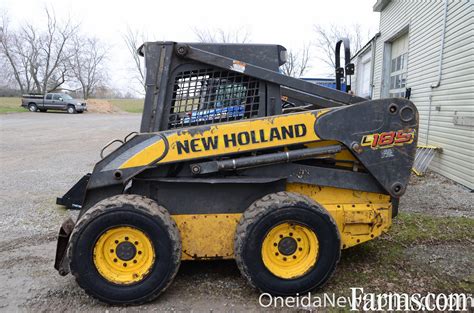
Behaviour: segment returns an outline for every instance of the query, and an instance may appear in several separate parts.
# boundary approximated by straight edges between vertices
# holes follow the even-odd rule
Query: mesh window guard
[[[259,99],[259,84],[258,80],[238,73],[217,69],[202,69],[196,70],[180,72],[175,79],[174,89],[168,123],[169,129],[191,126],[219,123],[224,122],[254,117],[258,115]]]

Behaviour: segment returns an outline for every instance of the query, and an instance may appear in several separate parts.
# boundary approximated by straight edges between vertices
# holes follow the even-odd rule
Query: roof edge
[[[392,1],[390,0],[376,0],[378,1],[374,4],[373,9],[374,12],[380,12]]]
[[[358,56],[364,52],[370,47],[371,43],[375,41],[381,34],[382,33],[378,32],[361,48],[357,51],[356,52],[351,58],[351,60],[355,59]]]

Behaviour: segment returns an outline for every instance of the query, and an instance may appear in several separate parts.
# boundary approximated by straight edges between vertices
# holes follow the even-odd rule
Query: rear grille
[[[259,82],[257,79],[233,72],[214,69],[201,69],[197,70],[180,72],[175,79],[174,89],[168,122],[168,129],[191,126],[218,123],[254,117],[258,115],[259,105]]]

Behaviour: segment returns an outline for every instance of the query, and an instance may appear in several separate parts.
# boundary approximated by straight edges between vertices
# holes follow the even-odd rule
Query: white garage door
[[[406,85],[407,74],[408,54],[408,33],[393,41],[391,47],[391,57],[390,76],[389,97],[405,97]]]

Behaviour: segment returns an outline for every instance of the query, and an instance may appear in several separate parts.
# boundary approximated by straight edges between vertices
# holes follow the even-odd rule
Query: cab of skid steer
[[[193,48],[234,60],[240,60],[227,69],[218,68],[184,58],[176,57],[175,52],[185,48],[186,44],[177,45],[173,42],[148,42],[140,47],[139,52],[144,57],[147,70],[146,80],[147,88],[140,132],[149,132],[200,125],[219,123],[241,119],[267,116],[281,113],[280,86],[244,75],[246,64],[252,64],[265,69],[278,72],[280,66],[286,62],[287,51],[282,45],[248,44],[226,44],[192,43]],[[167,92],[155,92],[165,87]]]

